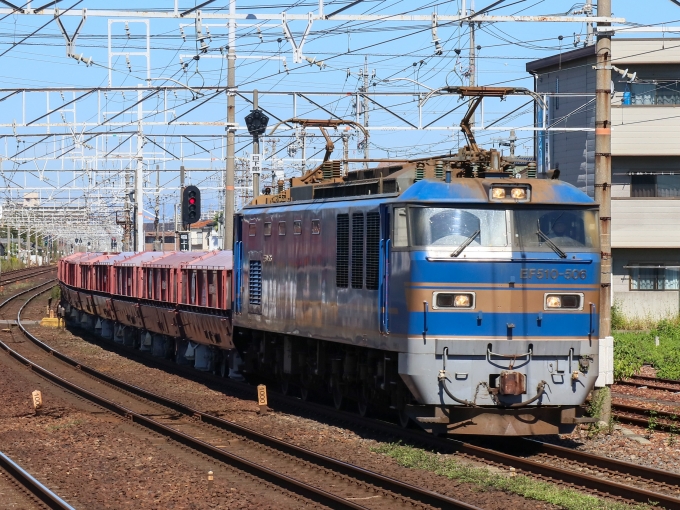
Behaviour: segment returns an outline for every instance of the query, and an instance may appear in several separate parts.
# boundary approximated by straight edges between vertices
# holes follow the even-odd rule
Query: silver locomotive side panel
[[[241,285],[240,312],[234,316],[235,326],[374,348],[385,348],[386,343],[380,334],[378,322],[378,294],[380,230],[379,199],[343,201],[341,208],[334,202],[290,204],[244,209],[241,216]]]

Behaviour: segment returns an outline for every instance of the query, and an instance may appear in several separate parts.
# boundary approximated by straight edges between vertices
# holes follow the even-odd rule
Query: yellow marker
[[[213,471],[209,471],[208,474],[208,488],[209,490],[212,489],[214,477],[213,475]]]
[[[267,411],[267,393],[265,385],[258,385],[257,388],[258,399],[258,403],[260,407],[260,412],[263,412]]]
[[[32,397],[34,408],[36,411],[40,409],[41,408],[43,403],[42,400],[42,396],[40,390],[36,390],[32,392]]]

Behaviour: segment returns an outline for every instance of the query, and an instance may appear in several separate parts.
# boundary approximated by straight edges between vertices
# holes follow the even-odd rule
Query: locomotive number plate
[[[520,269],[520,279],[550,279],[555,280],[561,277],[568,280],[585,280],[587,277],[587,270],[568,269],[563,272],[560,272],[556,269]]]

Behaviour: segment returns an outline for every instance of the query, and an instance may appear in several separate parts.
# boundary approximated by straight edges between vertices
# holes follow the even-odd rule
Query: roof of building
[[[526,63],[526,71],[530,73],[549,67],[592,56],[596,55],[596,46],[594,45],[588,46],[568,51]]]
[[[640,65],[649,64],[680,64],[680,38],[628,38],[614,37],[612,41],[612,62],[616,65],[636,64]],[[596,44],[556,54],[526,63],[526,71],[532,73],[542,69],[563,64],[596,55]]]

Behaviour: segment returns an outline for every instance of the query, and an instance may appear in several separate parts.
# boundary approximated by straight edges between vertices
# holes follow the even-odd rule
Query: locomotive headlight
[[[582,310],[583,306],[584,295],[579,293],[568,294],[545,294],[545,309]]]
[[[561,300],[560,296],[556,295],[548,295],[546,299],[546,307],[549,308],[561,308]]]
[[[505,199],[506,197],[506,190],[505,188],[495,187],[497,188],[492,188],[492,198],[495,199]]]
[[[468,294],[456,294],[454,300],[454,307],[470,307],[471,300],[471,296]]]
[[[461,293],[439,292],[435,292],[433,298],[433,309],[473,309],[475,306],[475,302],[474,293]]]
[[[525,200],[527,196],[526,189],[524,188],[513,188],[511,191],[511,196],[513,199],[520,200]]]

